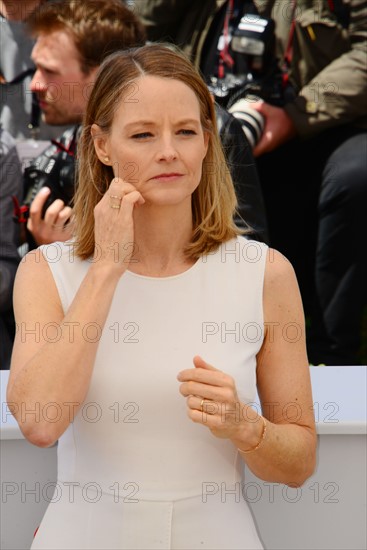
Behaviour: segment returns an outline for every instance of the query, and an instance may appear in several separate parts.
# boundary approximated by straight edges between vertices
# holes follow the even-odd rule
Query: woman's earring
[[[108,156],[106,156],[105,158],[104,156],[104,161],[107,162],[111,161],[110,160]]]

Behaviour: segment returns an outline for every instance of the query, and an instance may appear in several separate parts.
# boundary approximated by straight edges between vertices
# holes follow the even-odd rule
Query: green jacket
[[[139,16],[146,28],[149,41],[166,41],[171,42],[181,47],[184,52],[191,58],[194,63],[198,66],[200,57],[201,47],[214,16],[222,5],[225,4],[226,0],[135,0],[133,7],[134,12]]]
[[[367,129],[367,0],[333,0],[335,6],[342,3],[350,20],[347,28],[343,28],[332,11],[328,0],[297,0],[292,60],[289,72],[290,80],[298,93],[296,99],[284,107],[292,119],[300,136],[309,137],[318,133],[327,128],[349,123]],[[226,0],[136,0],[136,11],[146,25],[150,41],[167,39],[181,46],[199,67],[202,46],[213,18]],[[292,0],[253,0],[260,14],[274,19],[276,24],[277,56],[283,58],[288,40],[292,19]]]
[[[367,0],[341,0],[346,6],[350,24],[345,30],[337,20],[335,13],[330,11],[328,0],[297,0],[292,59],[289,74],[290,80],[298,92],[296,99],[284,107],[291,117],[300,136],[307,137],[316,134],[325,129],[348,123],[367,128]],[[283,59],[288,40],[292,18],[291,0],[254,0],[260,14],[272,17],[276,22],[277,54]],[[338,0],[333,0],[336,7]]]

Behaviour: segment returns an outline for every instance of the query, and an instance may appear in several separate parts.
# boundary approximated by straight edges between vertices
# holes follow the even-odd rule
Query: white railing
[[[319,440],[317,468],[315,474],[299,489],[277,484],[266,483],[255,477],[246,468],[244,482],[240,487],[218,487],[223,499],[246,498],[250,504],[266,550],[358,550],[367,548],[366,527],[367,447],[366,443],[367,423],[366,401],[367,385],[367,366],[349,367],[311,367],[314,408]],[[16,422],[7,409],[5,394],[8,372],[1,371],[1,403],[2,407],[0,433],[1,440],[1,549],[6,550],[22,550],[30,547],[34,531],[39,524],[52,494],[56,479],[56,447],[45,449],[35,447],[24,439]]]

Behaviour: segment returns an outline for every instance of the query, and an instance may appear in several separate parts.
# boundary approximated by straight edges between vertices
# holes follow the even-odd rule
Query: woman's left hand
[[[181,382],[180,393],[187,398],[188,416],[193,421],[207,426],[215,436],[234,440],[246,438],[246,430],[251,438],[253,431],[253,424],[258,416],[254,410],[240,402],[237,393],[235,383],[232,377],[208,364],[200,356],[195,356],[193,360],[195,368],[181,371],[177,378]]]

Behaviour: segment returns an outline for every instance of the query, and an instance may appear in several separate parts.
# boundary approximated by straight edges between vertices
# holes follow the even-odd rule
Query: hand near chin
[[[131,183],[127,183],[123,179],[116,177],[112,181],[108,190],[96,206],[94,210],[95,226],[95,245],[94,262],[99,265],[103,266],[107,266],[117,272],[121,275],[128,267],[135,249],[134,236],[134,227],[133,214],[134,208],[144,204],[145,200],[140,193]]]

